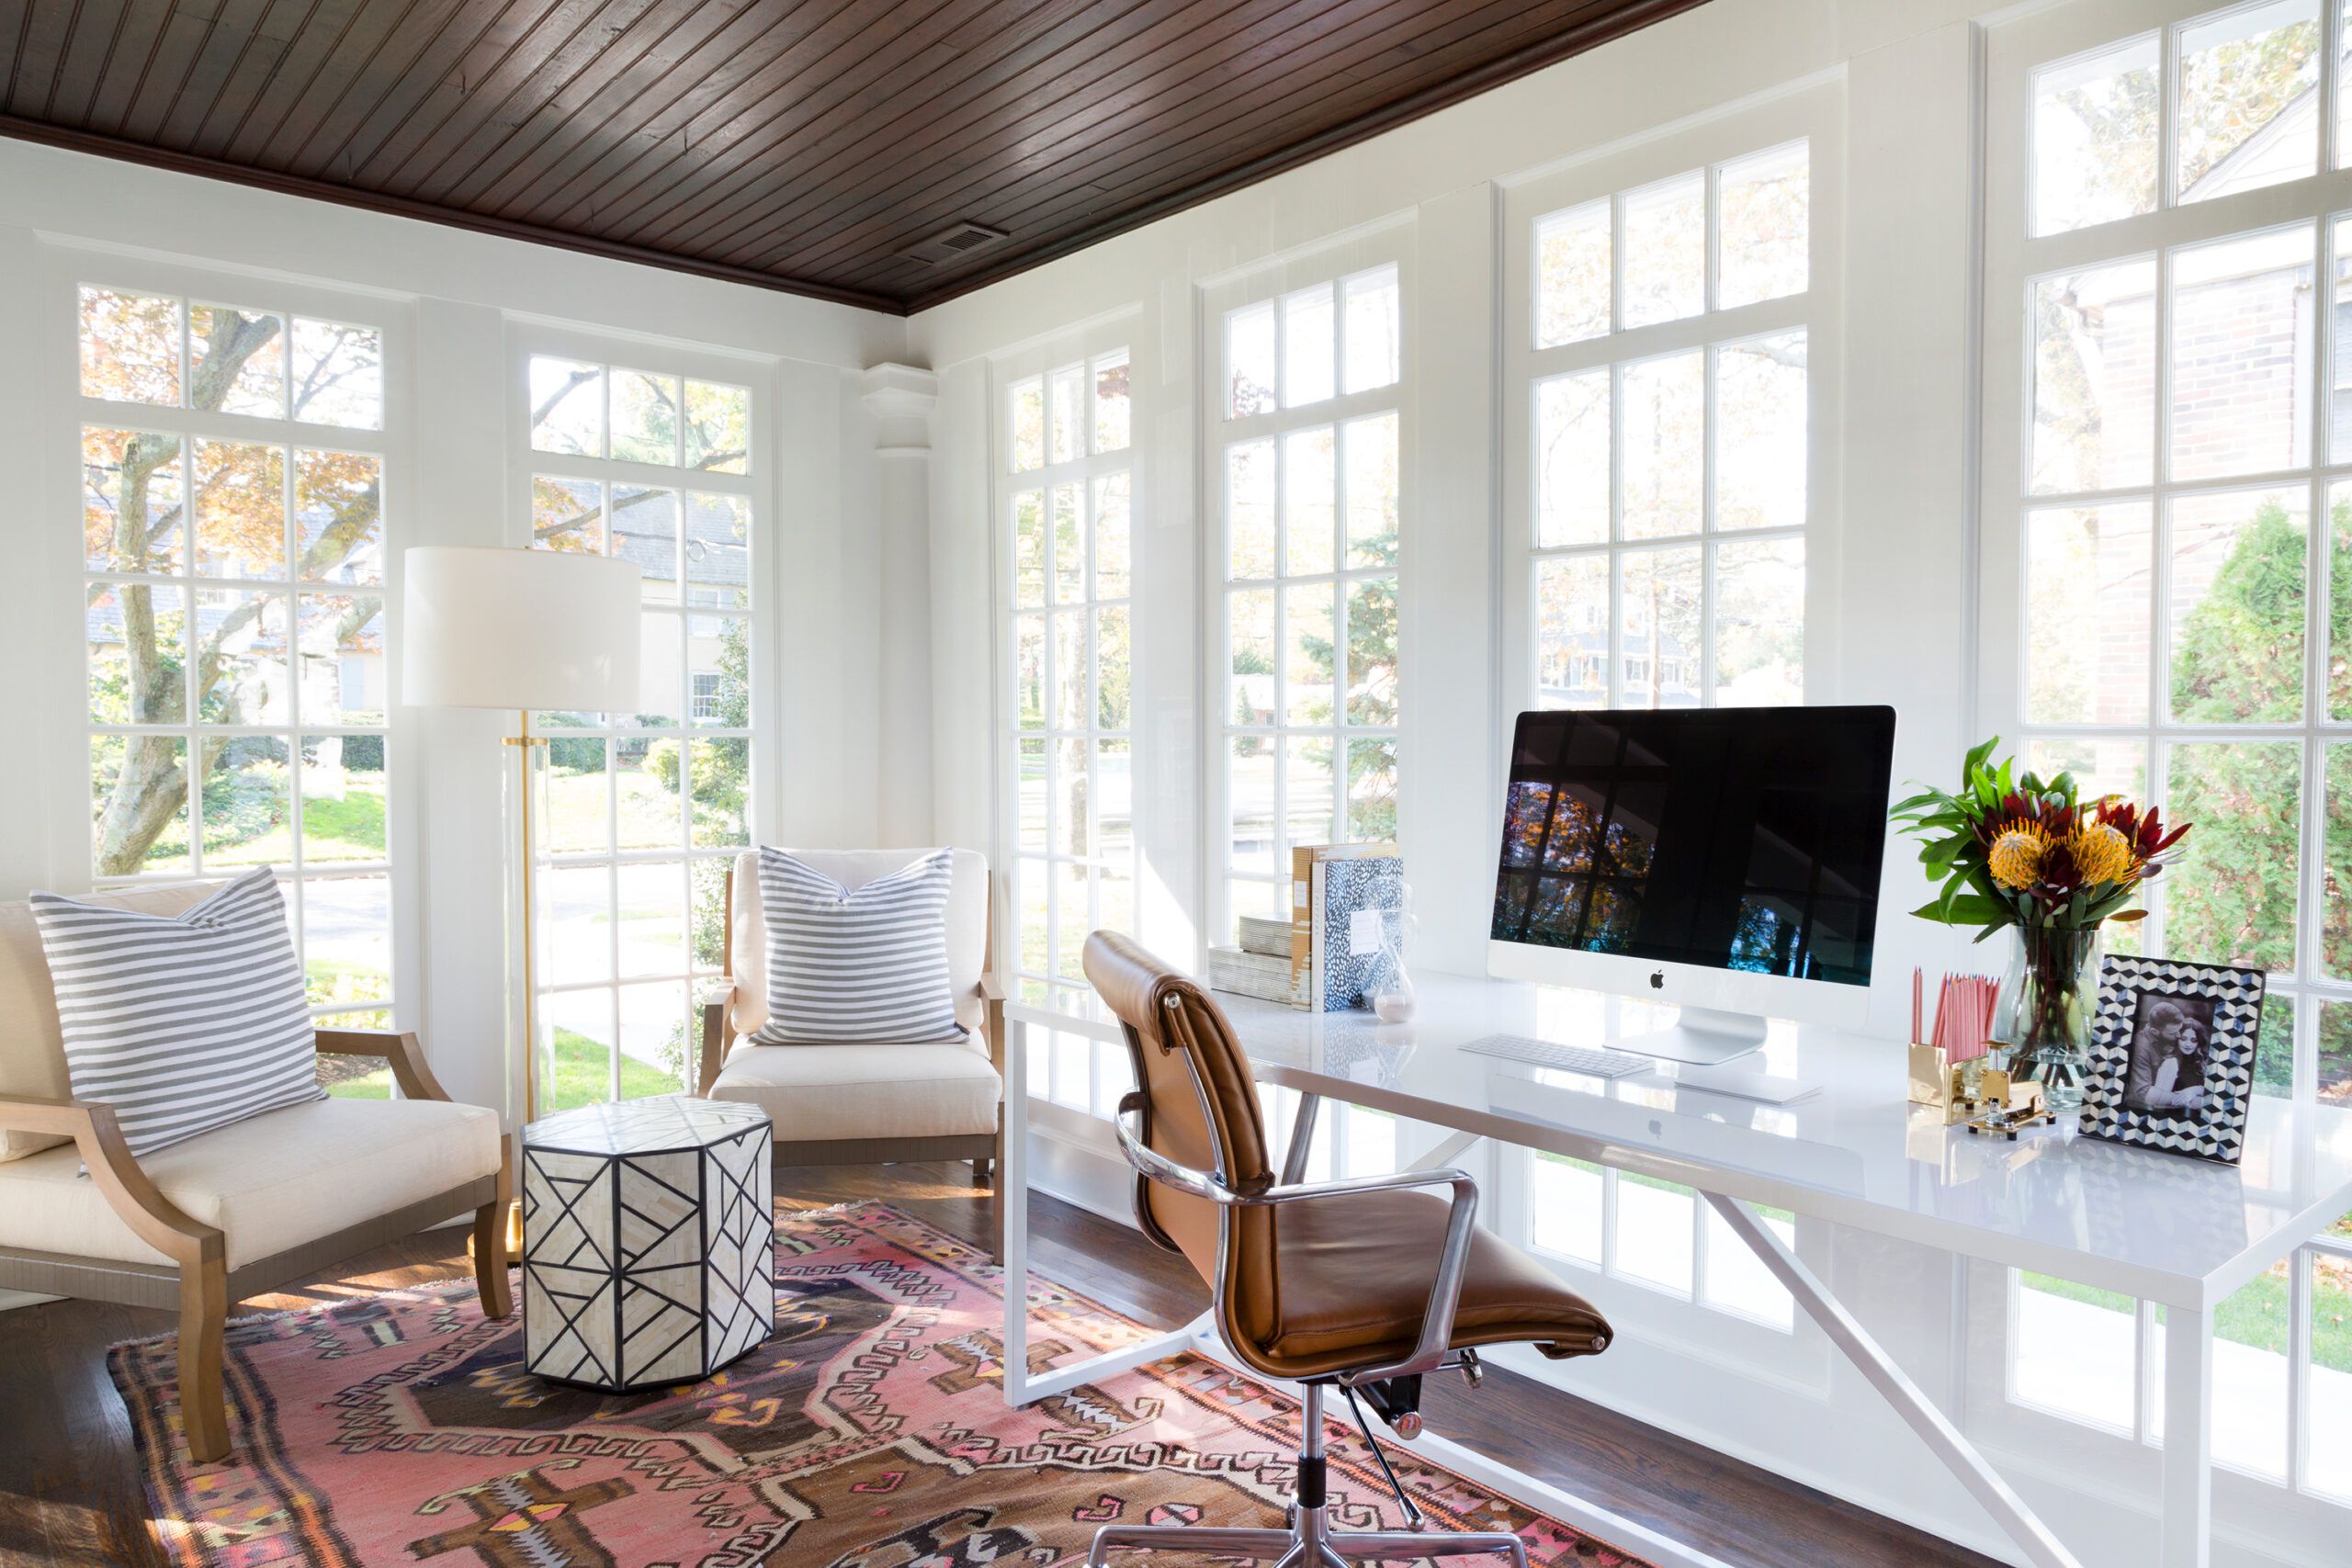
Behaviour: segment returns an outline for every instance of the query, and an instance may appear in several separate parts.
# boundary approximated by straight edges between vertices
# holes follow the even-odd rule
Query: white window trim
[[[1145,598],[1139,570],[1145,528],[1143,381],[1139,371],[1140,321],[1125,314],[1032,342],[991,358],[988,367],[987,458],[991,591],[993,862],[1006,875],[1005,917],[997,958],[1010,994],[1036,1005],[1064,1004],[1085,1016],[1102,1017],[1091,988],[1066,988],[1068,978],[1023,970],[1020,864],[1025,858],[1048,863],[1049,932],[1059,933],[1058,890],[1050,867],[1102,861],[1059,853],[1051,847],[1049,799],[1047,849],[1041,854],[1021,849],[1019,743],[1026,732],[1046,741],[1082,739],[1091,759],[1102,739],[1124,739],[1128,745],[1131,814],[1126,874],[1140,919],[1146,737],[1141,720],[1150,680],[1140,656],[1139,607]],[[1049,570],[1043,606],[1017,605],[1012,506],[1016,495],[1035,489],[1045,500],[1048,534],[1052,490],[1074,483],[1080,491],[1081,538],[1091,531],[1097,479],[1119,472],[1128,475],[1128,566],[1129,711],[1125,730],[1103,730],[1094,696],[1098,657],[1092,615],[1087,616],[1088,723],[1081,731],[1020,731],[1015,616],[1041,610],[1046,615],[1048,667],[1055,596]],[[1133,1080],[1123,1049],[1074,1033],[1042,1032],[1032,1037],[1029,1094],[1081,1119],[1106,1118]],[[1041,467],[1014,470],[1011,407],[1014,387],[1035,378],[1050,411],[1052,376],[1080,367],[1085,437],[1074,457],[1055,462],[1049,446]],[[1124,353],[1129,367],[1128,445],[1095,452],[1092,366]],[[1091,581],[1075,605],[1097,605]],[[1049,679],[1044,700],[1054,698]]]
[[[2324,0],[2318,175],[2186,205],[2171,205],[2170,149],[2160,157],[2158,209],[2145,215],[2030,237],[2032,72],[2162,28],[2161,83],[2177,79],[2175,25],[2227,9],[2211,0],[2099,0],[2042,9],[1990,28],[1987,44],[1984,406],[1977,642],[1979,711],[1971,732],[2000,733],[2020,745],[2040,736],[2109,736],[2148,742],[2148,798],[2164,801],[2169,746],[2193,739],[2296,740],[2304,747],[2296,975],[2282,984],[2297,999],[2293,1101],[2312,1104],[2316,1089],[2317,999],[2352,1000],[2352,984],[2319,977],[2322,744],[2352,742],[2352,723],[2324,723],[2324,690],[2307,690],[2303,720],[2290,725],[2179,724],[2165,716],[2163,498],[2188,492],[2262,489],[2266,475],[2181,482],[2161,478],[2129,491],[2026,496],[2032,420],[2030,287],[2035,279],[2133,258],[2156,257],[2159,313],[2168,310],[2170,250],[2297,222],[2315,226],[2314,276],[2325,289],[2336,265],[2333,219],[2352,213],[2352,170],[2332,170],[2339,130],[2329,106],[2335,85],[2340,6]],[[2145,723],[2125,726],[2025,724],[2026,511],[2126,496],[2152,496],[2156,585],[2152,589],[2151,711]],[[2000,1393],[1971,1402],[1968,1425],[1994,1449],[2045,1467],[2053,1454],[2091,1487],[2138,1506],[2157,1474],[2147,1411],[2155,1382],[2149,1302],[2137,1304],[2133,1430],[2123,1432],[2041,1408],[2016,1390],[2011,1327],[2017,1273],[1979,1263],[1969,1268],[1967,1334],[1971,1364],[2001,1367]],[[2217,1512],[2266,1519],[2268,1535],[2305,1542],[2321,1556],[2338,1546],[2348,1501],[2307,1491],[2312,1260],[2320,1247],[2303,1247],[2290,1265],[2287,1478],[2282,1482],[2214,1461]],[[2311,486],[2314,570],[2306,585],[2308,649],[2327,635],[2326,494],[2333,480],[2352,479],[2352,452],[2324,453],[2330,409],[2322,374],[2312,373],[2310,451],[2327,457],[2269,478]],[[2160,335],[2151,420],[2160,465],[2166,412],[2165,341]],[[2316,310],[2317,364],[2330,363],[2335,311]]]
[[[412,440],[414,312],[406,297],[367,289],[326,288],[272,271],[209,268],[148,254],[43,238],[40,243],[47,362],[54,367],[40,434],[54,479],[35,490],[38,515],[73,517],[82,510],[81,428],[88,424],[179,428],[194,436],[368,454],[381,457],[384,492],[385,725],[204,727],[195,724],[130,727],[163,733],[382,734],[386,742],[387,847],[385,862],[333,863],[332,874],[387,874],[390,902],[392,994],[387,1002],[349,1004],[318,1015],[328,1023],[339,1014],[387,1012],[395,1030],[416,1028],[422,1009],[421,845],[417,799],[423,789],[413,716],[401,700],[398,649],[402,626],[397,552],[412,519],[401,498],[416,495]],[[375,327],[381,332],[383,424],[373,430],[89,399],[79,390],[79,289],[85,284]],[[89,706],[80,585],[86,574],[79,529],[41,531],[52,556],[36,545],[30,558],[42,581],[74,583],[77,592],[59,598],[42,640],[76,650],[53,663],[56,698],[48,707],[46,755],[73,761],[74,786],[41,792],[52,850],[48,885],[65,890],[217,879],[220,872],[155,873],[96,879],[90,852]],[[278,876],[295,930],[301,930],[303,866],[298,856]],[[287,588],[274,581],[222,587]],[[200,832],[192,791],[190,833]]]
[[[1393,223],[1197,286],[1197,333],[1202,660],[1202,949],[1228,942],[1235,929],[1227,886],[1233,881],[1259,881],[1287,888],[1290,866],[1283,851],[1266,873],[1237,871],[1231,865],[1232,808],[1227,753],[1235,733],[1265,734],[1277,745],[1272,836],[1286,847],[1289,840],[1280,747],[1295,734],[1392,739],[1397,749],[1398,838],[1406,837],[1413,787],[1405,759],[1416,700],[1409,637],[1417,509],[1417,391],[1419,371],[1415,301],[1419,276],[1409,225]],[[1335,585],[1335,637],[1340,603],[1351,581],[1391,575],[1385,569],[1352,569],[1338,558],[1329,573],[1285,574],[1278,555],[1275,576],[1264,582],[1277,595],[1275,722],[1236,729],[1227,712],[1229,660],[1227,449],[1239,441],[1280,440],[1289,432],[1329,424],[1337,431],[1352,421],[1390,412],[1397,420],[1398,565],[1399,630],[1396,726],[1358,726],[1344,724],[1345,651],[1335,659],[1335,713],[1328,728],[1287,723],[1278,596],[1284,586],[1329,581]],[[1309,404],[1228,418],[1226,321],[1229,312],[1323,283],[1334,284],[1335,380],[1332,396]],[[1396,271],[1398,302],[1397,380],[1355,393],[1344,392],[1345,279],[1386,266]],[[1334,758],[1333,842],[1347,811],[1344,755]],[[1281,310],[1276,307],[1275,364],[1282,365]]]
[[[690,689],[680,694],[687,707],[674,728],[615,726],[583,733],[600,737],[691,739],[747,737],[752,775],[745,804],[747,842],[759,845],[780,820],[780,707],[775,667],[779,546],[777,423],[781,401],[774,361],[635,335],[617,337],[510,317],[506,337],[507,482],[504,536],[513,547],[529,547],[533,476],[540,475],[599,482],[639,481],[655,487],[746,497],[752,511],[751,608],[747,616],[750,633],[751,721],[746,729],[710,729],[693,723]],[[748,473],[739,474],[537,451],[531,446],[529,364],[534,356],[553,356],[746,388],[751,395]],[[531,875],[569,867],[622,867],[635,863],[731,860],[741,847],[693,849],[682,842],[651,850],[617,849],[618,790],[608,791],[605,850],[556,854],[536,844]],[[604,991],[616,997],[627,985],[684,984],[691,1008],[695,988],[729,966],[725,953],[717,965],[696,965],[691,949],[691,894],[689,890],[686,973],[676,976],[620,976],[616,960],[607,978],[552,984],[539,973],[534,1006],[541,1029],[550,1028],[548,1004],[561,997]],[[682,621],[700,613],[730,615],[683,599],[673,611]],[[616,1042],[611,1055],[609,1094],[618,1096],[622,1053]],[[521,929],[516,908],[509,942],[537,939]],[[607,935],[616,945],[619,922],[616,918]],[[688,1032],[688,1067],[697,1035]],[[548,901],[539,898],[534,907],[543,919]],[[682,769],[692,754],[682,750]]]

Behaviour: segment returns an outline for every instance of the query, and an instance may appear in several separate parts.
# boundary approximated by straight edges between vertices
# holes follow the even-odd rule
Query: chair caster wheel
[[[1393,1431],[1402,1439],[1411,1441],[1421,1434],[1424,1425],[1422,1416],[1419,1411],[1409,1411],[1401,1414],[1390,1423]]]

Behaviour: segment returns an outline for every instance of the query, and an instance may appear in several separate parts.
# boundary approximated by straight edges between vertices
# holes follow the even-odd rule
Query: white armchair
[[[368,1247],[472,1212],[476,1275],[486,1316],[503,1319],[510,1311],[504,1217],[510,1190],[496,1111],[451,1102],[428,1069],[413,1034],[319,1030],[321,1053],[384,1057],[404,1098],[382,1100],[334,1099],[280,1108],[134,1157],[121,1135],[112,1108],[74,1099],[45,956],[28,904],[0,902],[0,1288],[180,1310],[179,1362],[183,1425],[192,1461],[222,1461],[230,1450],[222,1380],[223,1332],[230,1303],[303,1277]],[[90,900],[173,915],[218,887],[210,884],[126,890]]]
[[[747,1038],[767,1021],[767,940],[758,886],[758,852],[741,854],[729,873],[727,944],[732,974],[705,997],[699,1084],[705,1097],[757,1104],[773,1118],[775,1163],[785,1167],[968,1158],[980,1180],[989,1180],[1002,1154],[1003,995],[992,972],[995,886],[983,855],[956,850],[947,912],[950,977],[959,1020],[969,1032],[966,1043],[842,1043],[816,1041],[756,1045]],[[852,889],[904,867],[917,851],[795,852],[803,863]]]

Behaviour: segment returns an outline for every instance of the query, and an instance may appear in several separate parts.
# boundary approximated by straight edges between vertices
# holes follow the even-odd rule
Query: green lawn
[[[551,770],[546,778],[548,822],[539,831],[540,849],[553,852],[602,849],[608,840],[606,773]],[[618,793],[618,841],[621,848],[670,848],[681,842],[679,797],[639,768],[625,767],[610,776]]]
[[[609,1098],[609,1065],[605,1045],[568,1029],[555,1030],[555,1070],[552,1084],[543,1080],[538,1088],[542,1110],[556,1110],[601,1101]],[[620,1099],[628,1100],[677,1093],[682,1086],[655,1067],[626,1055],[620,1057]]]
[[[379,775],[347,777],[344,797],[312,796],[303,799],[304,851],[307,863],[317,867],[332,863],[379,862],[387,858],[388,838],[384,786]],[[293,857],[291,821],[282,814],[273,827],[247,838],[231,839],[208,831],[206,852],[208,863],[222,865],[290,864]]]
[[[2290,1321],[2289,1280],[2281,1270],[2259,1277],[2222,1303],[2214,1318],[2217,1337],[2282,1356],[2288,1351]],[[2339,1371],[2352,1371],[2352,1288],[2324,1272],[2314,1278],[2312,1351],[2313,1364]],[[2129,1315],[2134,1304],[2131,1297],[2052,1277],[2028,1272],[2020,1276],[2026,1287]]]
[[[556,1032],[554,1081],[540,1083],[541,1109],[551,1111],[605,1100],[608,1096],[609,1068],[605,1046],[572,1031],[559,1028]],[[679,1092],[681,1086],[652,1066],[625,1055],[621,1059],[621,1099],[639,1099]],[[388,1099],[390,1087],[389,1068],[380,1066],[368,1073],[327,1085],[329,1094],[339,1099]]]

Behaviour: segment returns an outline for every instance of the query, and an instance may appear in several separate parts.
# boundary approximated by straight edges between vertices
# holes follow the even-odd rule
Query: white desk
[[[1792,1076],[1817,1091],[1792,1104],[1769,1105],[1675,1084],[1672,1067],[1609,1083],[1463,1051],[1462,1044],[1499,1032],[1575,1042],[1559,1026],[1565,994],[1504,982],[1429,975],[1412,1023],[1382,1027],[1367,1013],[1317,1015],[1217,993],[1259,1078],[1302,1091],[1302,1129],[1322,1097],[1366,1106],[1452,1132],[1417,1168],[1449,1165],[1483,1137],[1679,1182],[1701,1193],[2039,1568],[2079,1568],[2075,1558],[1750,1206],[1758,1203],[2159,1302],[2167,1307],[2164,1379],[2169,1428],[2162,1462],[2162,1568],[2204,1568],[2210,1558],[2213,1309],[2231,1293],[2352,1209],[2352,1111],[2256,1101],[2237,1168],[2061,1134],[2025,1134],[2035,1148],[1982,1138],[1906,1104],[1901,1044],[1807,1029],[1741,1065]],[[1018,1405],[1186,1348],[1222,1355],[1208,1320],[1038,1376],[1026,1371],[1025,1299],[1028,1032],[1035,1027],[1118,1043],[1115,1023],[1015,1004],[1007,1061],[1005,1396]],[[1630,1550],[1694,1568],[1722,1568],[1713,1558],[1427,1434],[1415,1446]],[[1294,1132],[1293,1175],[1306,1149]]]

